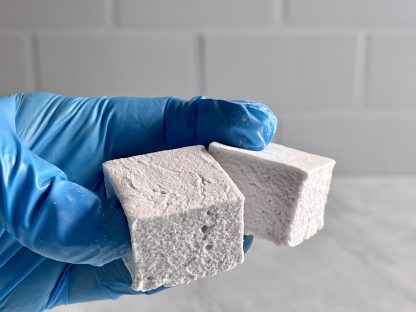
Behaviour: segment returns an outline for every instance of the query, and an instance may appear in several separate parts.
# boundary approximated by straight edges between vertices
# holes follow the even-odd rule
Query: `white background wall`
[[[341,174],[403,174],[416,173],[416,104],[416,1],[406,0],[200,0],[0,0],[0,94],[32,90],[44,90],[72,95],[121,95],[154,96],[175,95],[186,97],[202,94],[212,97],[247,98],[265,102],[279,115],[280,127],[275,140],[305,150],[331,156],[338,160],[337,172]]]

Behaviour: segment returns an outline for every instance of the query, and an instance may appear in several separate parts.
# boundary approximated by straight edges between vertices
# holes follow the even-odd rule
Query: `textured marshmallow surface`
[[[253,234],[257,237],[269,240],[279,245],[295,246],[313,235],[324,226],[324,211],[335,161],[331,159],[303,152],[272,143],[261,152],[249,151],[228,146],[218,143],[212,143],[209,147],[209,152],[220,164],[236,184],[245,197],[244,218],[244,231],[248,234]]]
[[[243,211],[244,197],[227,174],[203,146],[188,147],[109,161],[103,165],[108,196],[118,196],[128,220],[132,243],[132,252],[123,259],[132,276],[132,289],[144,291],[156,288],[162,285],[171,286],[187,283],[198,278],[217,274],[230,269],[243,262]]]

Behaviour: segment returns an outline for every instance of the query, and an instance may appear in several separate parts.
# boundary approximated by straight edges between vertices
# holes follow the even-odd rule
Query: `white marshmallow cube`
[[[171,286],[188,283],[192,280],[206,276],[211,276],[231,269],[244,260],[243,245],[243,211],[244,197],[227,174],[203,146],[195,146],[108,161],[103,166],[108,197],[117,196],[121,203],[128,221],[133,251],[123,259],[132,277],[132,289],[144,291],[156,288],[162,285]]]
[[[253,234],[257,237],[269,240],[279,245],[294,246],[309,238],[324,226],[324,211],[335,161],[331,159],[303,152],[280,145],[271,143],[261,152],[245,150],[228,146],[216,142],[209,145],[209,152],[220,164],[233,180],[245,197],[244,214],[245,234]]]

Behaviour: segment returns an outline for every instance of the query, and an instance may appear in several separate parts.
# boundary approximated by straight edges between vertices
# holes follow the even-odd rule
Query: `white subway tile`
[[[310,25],[326,25],[349,26],[380,26],[384,27],[395,26],[416,26],[416,1],[412,0],[312,0],[288,0],[288,11],[287,15],[289,24]]]
[[[89,33],[73,32],[71,33],[63,33],[41,34],[38,38],[38,52],[40,59],[39,69],[41,78],[41,87],[46,90],[77,95],[115,95],[156,96],[174,95],[189,97],[198,92],[196,50],[196,39],[191,36],[168,33],[145,33],[147,34],[113,32],[109,33]]]
[[[245,98],[262,101],[278,109],[291,109],[304,108],[313,109],[321,107],[332,108],[346,107],[351,104],[353,95],[356,48],[357,41],[355,37],[347,34],[341,35],[326,35],[306,33],[289,33],[284,34],[234,35],[210,35],[206,38],[205,49],[206,94],[213,97],[238,98]]]
[[[282,0],[229,0],[225,1],[215,0],[206,1],[196,0],[119,0],[120,21],[122,26],[147,28],[151,27],[160,28],[180,27],[181,28],[213,27],[236,26],[258,26],[273,25],[275,18],[279,15]]]
[[[395,108],[404,107],[409,108],[411,107],[416,108],[416,33],[410,34],[382,34],[371,36],[369,41],[368,92],[369,101],[371,106],[376,107],[384,107]]]
[[[30,91],[33,87],[32,68],[30,50],[30,41],[29,37],[21,34],[4,33],[0,33],[0,94],[4,95],[7,94],[17,92]]]
[[[384,112],[330,113],[296,114],[286,114],[277,112],[279,121],[279,126],[274,141],[289,146],[313,153],[330,157],[337,161],[335,169],[336,173],[345,174],[416,174],[416,144],[413,144],[416,131],[416,115]]]
[[[30,29],[37,28],[52,28],[62,27],[79,28],[104,25],[106,21],[106,1],[102,0],[73,0],[69,1],[57,0],[0,0],[0,28]]]

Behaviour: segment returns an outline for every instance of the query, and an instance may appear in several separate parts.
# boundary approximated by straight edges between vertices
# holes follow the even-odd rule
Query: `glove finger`
[[[0,184],[4,190],[0,192],[0,222],[5,225],[7,231],[22,245],[41,255],[60,261],[75,263],[85,263],[100,265],[120,257],[130,249],[130,239],[126,217],[117,201],[99,198],[95,193],[67,180],[66,175],[58,168],[40,158],[21,144],[18,137],[12,131],[3,131],[0,142]]]
[[[172,148],[197,144],[201,144],[207,147],[211,142],[216,141],[229,145],[252,150],[262,150],[271,140],[275,133],[277,125],[277,118],[269,108],[263,104],[253,101],[208,99],[204,97],[196,97],[187,102],[177,98],[173,98],[167,104],[165,113],[166,137],[166,143],[168,148]]]
[[[243,249],[244,253],[247,253],[250,248],[251,248],[254,238],[254,236],[252,235],[244,235],[243,244]]]
[[[136,291],[131,288],[131,277],[122,260],[118,259],[101,267],[97,267],[88,265],[73,265],[68,273],[65,281],[54,291],[56,299],[50,307],[65,304],[70,304],[97,300],[116,299],[122,295],[153,294],[168,288],[163,286],[147,292]]]
[[[212,140],[243,148],[259,150],[269,143],[276,129],[277,120],[274,114],[263,104],[251,101],[232,101],[209,99],[197,96],[189,101],[174,97],[156,98],[112,97],[89,98],[69,97],[41,92],[23,94],[18,99],[19,107],[16,119],[16,131],[25,145],[35,153],[63,170],[70,180],[96,192],[102,185],[102,175],[101,164],[106,160],[198,144],[208,145]],[[84,165],[88,160],[88,166]]]
[[[0,280],[1,285],[0,290],[0,311],[15,312],[31,312],[44,311],[48,302],[53,299],[50,294],[59,283],[60,277],[67,264],[44,258],[33,263],[34,258],[42,258],[25,248],[19,258],[13,259],[15,263],[8,263],[7,267],[2,267],[0,270],[1,279]],[[16,279],[12,289],[7,289],[5,280],[12,279]],[[31,268],[28,270],[20,266],[22,262],[31,263]],[[7,292],[3,297],[2,292]]]
[[[24,145],[39,156],[63,170],[70,181],[74,182],[94,191],[102,190],[102,163],[109,159],[125,157],[165,149],[164,136],[164,124],[163,119],[165,106],[168,98],[155,98],[107,97],[92,98],[70,97],[42,92],[20,94],[16,99],[18,108],[15,121],[17,133]]]

